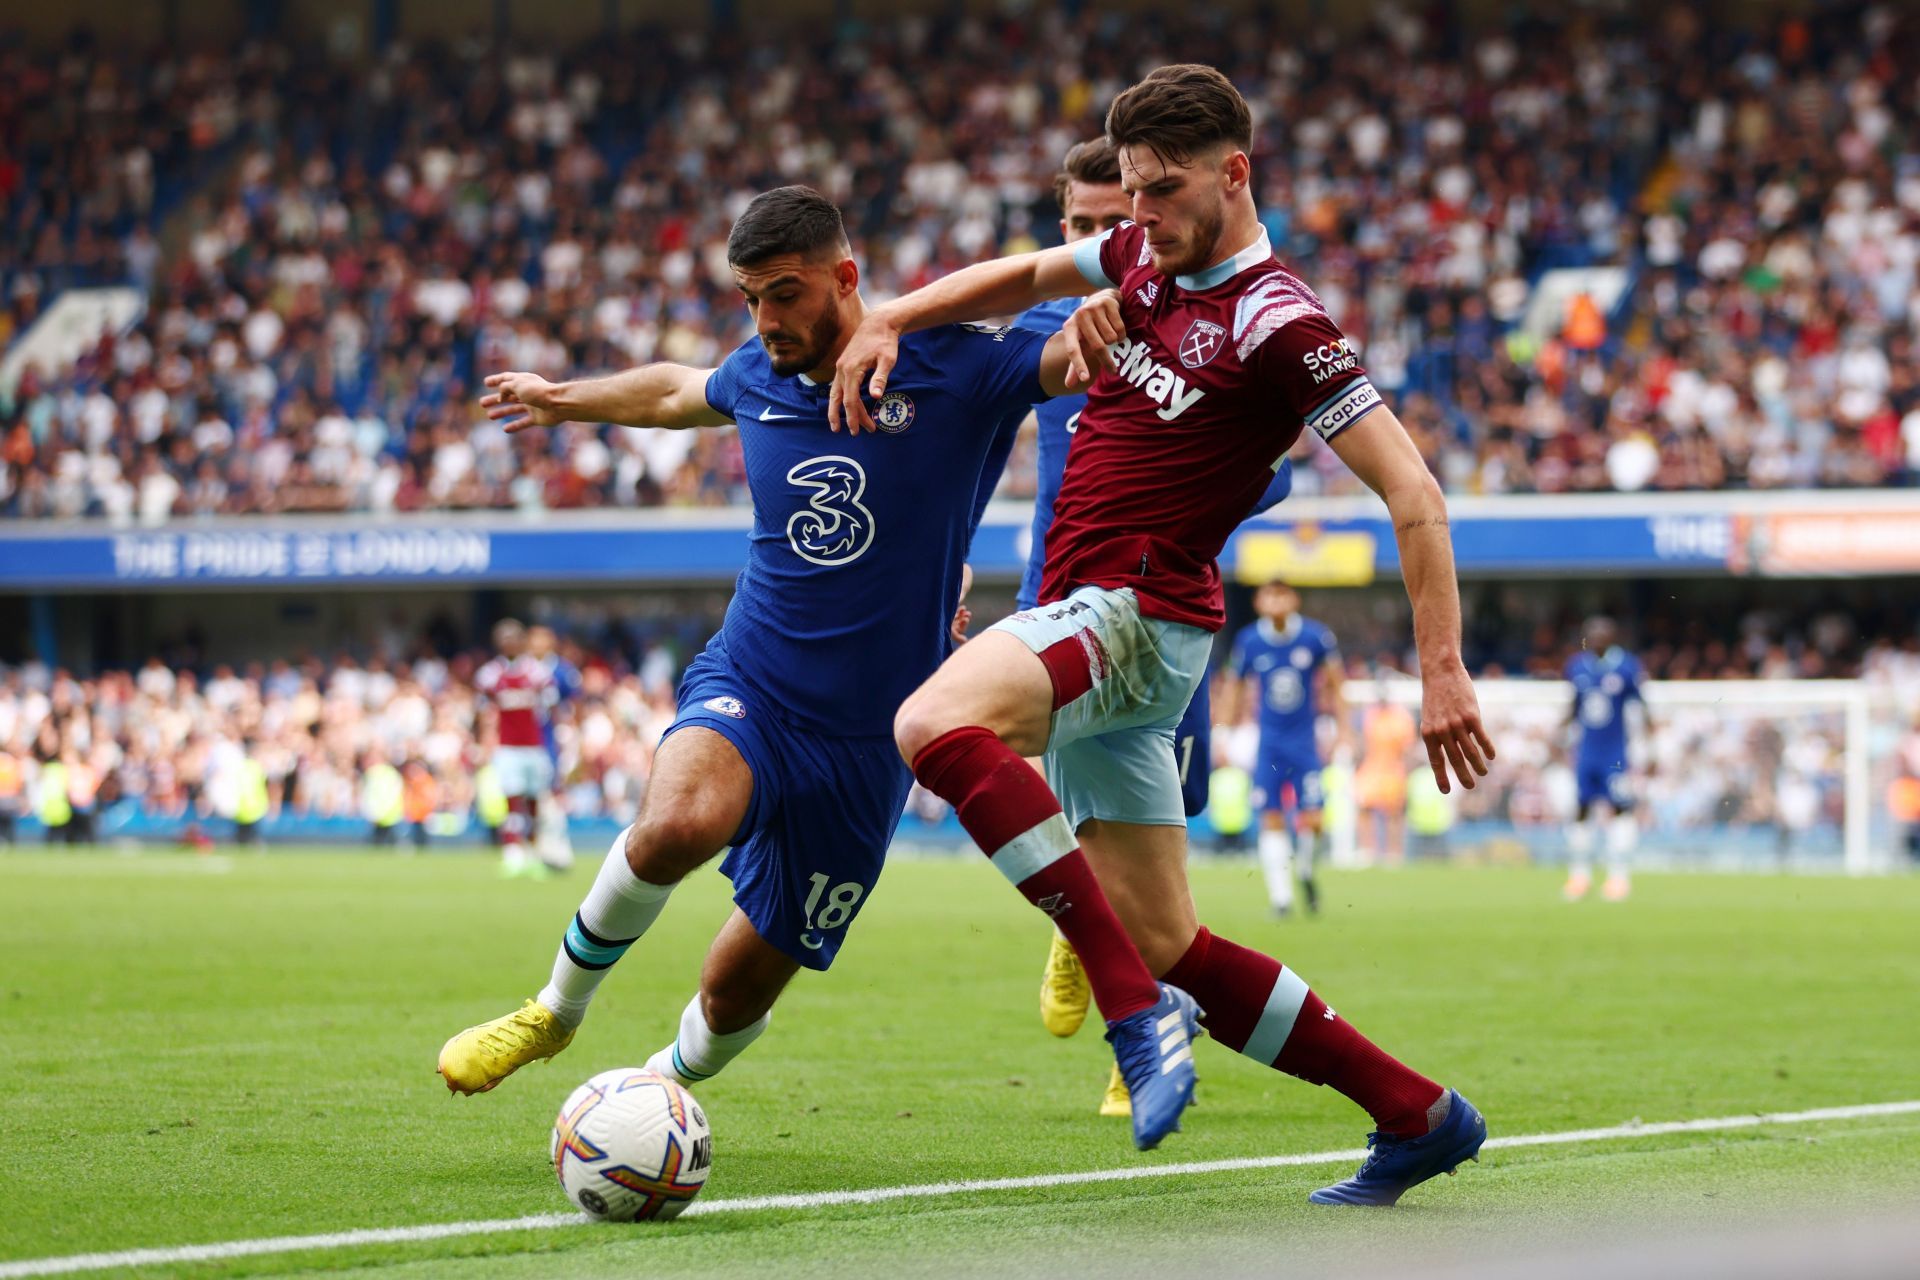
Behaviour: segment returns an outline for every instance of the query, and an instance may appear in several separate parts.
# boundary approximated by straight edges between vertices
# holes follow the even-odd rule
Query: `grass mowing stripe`
[[[551,1213],[525,1217],[269,1238],[202,1245],[85,1254],[0,1263],[0,1280],[105,1270],[113,1268],[222,1260],[248,1256],[432,1240],[586,1224],[579,1214]],[[1360,1159],[1365,1152],[1345,1150],[1103,1170],[697,1202],[682,1216],[790,1209],[810,1209],[1003,1190],[1024,1190],[1163,1177],[1339,1163]],[[1777,1113],[1626,1125],[1489,1139],[1484,1149],[1505,1149],[1842,1120],[1920,1113],[1920,1099]]]

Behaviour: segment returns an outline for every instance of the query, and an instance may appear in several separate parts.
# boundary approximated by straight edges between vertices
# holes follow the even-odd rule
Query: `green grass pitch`
[[[126,856],[30,854],[0,856],[0,1260],[336,1231],[564,1211],[546,1156],[548,1124],[570,1087],[597,1070],[640,1063],[671,1036],[727,899],[719,876],[700,873],[612,975],[573,1048],[476,1099],[451,1098],[432,1071],[443,1038],[532,994],[593,867],[549,883],[501,882],[481,855],[409,858],[332,853]],[[1920,881],[1643,875],[1629,904],[1562,904],[1549,871],[1430,868],[1331,875],[1324,919],[1271,921],[1251,862],[1197,865],[1200,911],[1218,932],[1278,955],[1375,1040],[1476,1100],[1496,1136],[1920,1098]],[[1407,1249],[1423,1256],[1470,1252],[1489,1233],[1519,1241],[1631,1222],[1689,1224],[1868,1203],[1911,1206],[1920,1190],[1920,1114],[1510,1150],[1416,1191],[1393,1213],[1314,1209],[1304,1197],[1340,1168],[1285,1168],[800,1210],[716,1214],[666,1225],[558,1228],[180,1265],[165,1274],[258,1276],[344,1268],[387,1276],[511,1276],[1026,1272],[1139,1268],[1144,1246],[1174,1241],[1185,1258],[1258,1269]],[[1158,1153],[1133,1153],[1124,1124],[1094,1115],[1109,1060],[1094,1027],[1059,1042],[1040,1029],[1035,1005],[1046,927],[977,856],[891,866],[832,973],[799,977],[760,1044],[699,1093],[716,1130],[708,1200],[1356,1148],[1368,1124],[1346,1100],[1203,1045],[1200,1105]]]

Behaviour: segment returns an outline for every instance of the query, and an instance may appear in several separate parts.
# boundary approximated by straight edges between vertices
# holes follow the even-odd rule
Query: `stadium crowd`
[[[38,811],[47,764],[55,761],[77,821],[72,836],[90,838],[99,817],[118,805],[163,822],[210,823],[234,818],[248,771],[257,765],[266,811],[301,817],[358,819],[366,812],[368,777],[382,766],[400,772],[427,812],[487,820],[490,746],[472,678],[489,654],[454,645],[436,631],[372,646],[372,653],[234,665],[152,658],[137,668],[82,677],[34,663],[0,670],[0,819]],[[1727,823],[1808,830],[1833,818],[1841,799],[1839,715],[1818,712],[1787,722],[1703,710],[1662,717],[1640,763],[1649,766],[1647,820],[1674,831]],[[570,815],[627,822],[635,815],[661,734],[674,717],[674,685],[703,638],[700,618],[613,634],[611,618],[590,621],[557,648],[582,674],[581,694],[556,721],[559,793]],[[1572,795],[1563,707],[1506,709],[1488,704],[1503,766],[1487,785],[1459,798],[1461,816],[1542,827],[1564,820]],[[1890,777],[1920,783],[1920,636],[1838,648],[1832,672],[1867,679],[1888,714]],[[1394,654],[1343,641],[1351,675],[1394,678]],[[1775,645],[1785,654],[1819,654],[1818,641],[1792,636]],[[1556,671],[1566,652],[1559,637],[1535,665]],[[913,812],[936,821],[945,810],[922,793]],[[1728,663],[1717,675],[1751,675],[1752,667]],[[1419,766],[1417,745],[1405,764]]]
[[[0,346],[63,285],[125,279],[148,296],[143,318],[63,372],[33,370],[0,396],[0,513],[142,521],[217,513],[744,503],[744,474],[732,434],[568,428],[510,439],[475,413],[477,376],[496,367],[587,374],[654,359],[713,364],[746,330],[723,256],[728,222],[755,190],[790,181],[817,184],[845,208],[871,296],[888,296],[977,258],[1054,239],[1050,175],[1069,144],[1098,130],[1105,103],[1145,59],[1211,60],[1233,76],[1257,109],[1262,210],[1277,250],[1319,291],[1454,493],[1906,484],[1920,480],[1920,131],[1920,24],[1882,5],[1836,8],[1743,31],[1678,6],[1527,22],[1477,36],[1383,7],[1365,32],[1248,26],[1240,18],[1058,12],[743,32],[641,31],[563,55],[474,41],[388,50],[358,69],[269,43],[229,56],[130,56],[78,39],[51,68],[15,50],[0,57]],[[1543,268],[1627,267],[1635,287],[1612,313],[1579,294],[1543,342],[1514,327]],[[1299,492],[1340,491],[1352,483],[1325,451],[1302,445]],[[1006,483],[1010,497],[1032,493],[1031,456],[1019,453]]]

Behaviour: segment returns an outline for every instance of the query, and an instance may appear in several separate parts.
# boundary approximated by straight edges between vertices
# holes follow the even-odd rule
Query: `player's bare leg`
[[[1135,1144],[1150,1148],[1172,1131],[1192,1092],[1191,1054],[1186,1045],[1192,1002],[1158,985],[1097,883],[1052,791],[1024,760],[1046,748],[1053,710],[1063,701],[1048,664],[1018,637],[991,630],[958,649],[901,707],[895,722],[897,744],[923,786],[952,804],[965,830],[1024,897],[1051,917],[1078,954],[1133,1094]]]
[[[1368,1111],[1380,1136],[1379,1150],[1388,1151],[1440,1134],[1436,1141],[1472,1143],[1473,1132],[1484,1133],[1484,1123],[1466,1100],[1387,1055],[1331,1009],[1294,973],[1276,960],[1215,935],[1198,923],[1186,875],[1186,833],[1183,827],[1088,821],[1079,828],[1082,844],[1117,912],[1156,975],[1195,994],[1205,1010],[1207,1033],[1222,1044],[1275,1069],[1337,1090]]]
[[[586,897],[564,934],[547,987],[520,1009],[457,1034],[443,1047],[437,1068],[451,1090],[460,1093],[484,1092],[526,1063],[550,1057],[566,1047],[608,971],[655,921],[678,880],[717,855],[740,828],[752,799],[752,772],[731,742],[713,730],[692,725],[670,735],[660,747],[638,820],[614,841]]]
[[[761,937],[743,911],[736,907],[714,940],[703,965],[699,991],[683,1012],[677,1038],[650,1057],[648,1067],[690,1088],[714,1077],[766,1030],[774,1003],[801,966]]]

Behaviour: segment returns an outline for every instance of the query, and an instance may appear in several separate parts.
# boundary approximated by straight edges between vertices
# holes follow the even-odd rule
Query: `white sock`
[[[1292,838],[1285,829],[1269,830],[1264,828],[1260,833],[1257,844],[1258,855],[1268,890],[1271,905],[1276,910],[1290,909],[1295,895],[1292,870]]]
[[[550,982],[536,998],[564,1022],[577,1025],[608,970],[656,920],[674,886],[649,884],[634,875],[627,862],[625,850],[629,827],[617,835],[585,899],[569,926],[556,956]]]
[[[1637,844],[1637,822],[1631,813],[1619,813],[1608,822],[1607,834],[1608,869],[1610,876],[1624,879],[1627,875],[1630,858]]]
[[[683,1012],[678,1036],[675,1042],[657,1051],[647,1062],[647,1068],[690,1088],[712,1078],[760,1036],[770,1024],[770,1012],[745,1028],[723,1035],[713,1032],[707,1023],[701,1004],[701,997],[697,993]]]
[[[1570,852],[1570,875],[1590,875],[1590,864],[1595,841],[1593,828],[1588,822],[1576,820],[1570,827],[1567,838]]]

